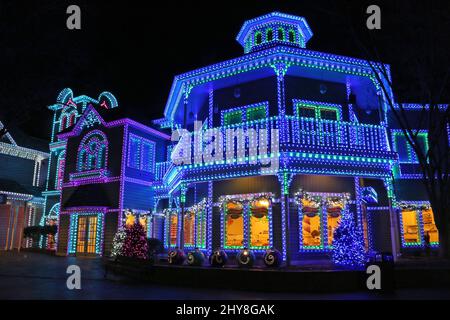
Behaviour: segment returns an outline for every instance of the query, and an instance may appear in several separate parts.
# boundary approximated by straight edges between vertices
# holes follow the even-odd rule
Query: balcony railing
[[[310,118],[300,118],[292,116],[287,116],[283,118],[276,116],[265,119],[253,121],[245,123],[225,126],[218,128],[224,139],[223,158],[223,163],[229,163],[227,158],[225,146],[226,134],[226,129],[242,129],[248,136],[249,130],[255,130],[257,136],[260,129],[267,129],[267,134],[266,141],[268,142],[266,151],[268,155],[275,150],[271,147],[272,136],[274,133],[273,129],[278,129],[279,137],[279,145],[278,152],[288,151],[291,152],[313,152],[317,153],[324,152],[331,154],[335,153],[341,155],[383,157],[383,152],[390,157],[389,152],[387,136],[385,127],[378,125],[364,124],[349,122],[326,120],[318,120]],[[156,180],[162,180],[166,173],[173,165],[170,160],[165,162],[157,163],[156,176]],[[250,153],[249,139],[247,136],[244,160],[239,163],[250,163],[252,159]],[[192,163],[195,164],[195,152],[192,143],[191,154]],[[258,157],[263,156],[258,153]]]
[[[344,150],[377,151],[388,151],[388,147],[386,131],[385,127],[378,125],[362,124],[358,123],[326,120],[317,120],[309,118],[305,118],[287,117],[286,121],[287,123],[287,143],[295,144],[301,147],[305,147],[318,149],[323,148],[341,148]]]

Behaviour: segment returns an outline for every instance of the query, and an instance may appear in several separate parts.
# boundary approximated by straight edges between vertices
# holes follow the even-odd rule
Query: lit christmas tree
[[[126,237],[126,233],[125,228],[120,228],[115,235],[113,240],[113,244],[111,252],[111,257],[117,257],[123,255],[122,249],[123,249],[124,242]]]
[[[339,227],[334,231],[333,250],[332,256],[335,264],[338,265],[350,268],[360,268],[364,266],[367,257],[365,248],[363,235],[361,231],[357,226],[351,214],[350,215],[347,209],[343,214]]]
[[[146,233],[142,225],[138,222],[127,228],[125,230],[126,235],[124,243],[122,249],[122,255],[127,257],[131,257],[141,259],[148,259],[148,246],[146,237]]]

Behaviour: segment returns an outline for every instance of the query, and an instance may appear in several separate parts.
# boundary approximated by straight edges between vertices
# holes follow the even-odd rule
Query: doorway
[[[86,255],[92,255],[96,254],[97,239],[97,219],[98,221],[97,215],[84,215],[78,217],[77,247],[76,252],[77,254]]]

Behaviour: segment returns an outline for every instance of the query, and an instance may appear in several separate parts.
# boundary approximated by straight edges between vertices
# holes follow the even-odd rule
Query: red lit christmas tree
[[[146,237],[146,233],[142,225],[138,222],[131,226],[127,227],[125,231],[126,235],[122,249],[122,255],[128,257],[140,259],[148,259],[148,246]]]

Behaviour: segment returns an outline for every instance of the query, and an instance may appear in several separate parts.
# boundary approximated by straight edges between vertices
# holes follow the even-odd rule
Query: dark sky
[[[445,63],[449,60],[449,13],[446,1],[425,1],[419,6],[411,6],[409,1],[279,1],[161,1],[83,1],[79,0],[63,1],[14,1],[0,0],[0,120],[12,125],[18,125],[29,134],[48,139],[52,114],[46,107],[54,102],[59,91],[65,87],[71,87],[75,95],[85,94],[96,98],[101,91],[110,91],[118,98],[120,107],[125,109],[129,116],[148,120],[161,117],[173,78],[177,74],[242,55],[244,51],[234,39],[244,21],[275,10],[305,17],[315,34],[308,44],[308,49],[364,58],[364,54],[359,48],[354,38],[367,39],[369,31],[365,28],[366,15],[365,10],[369,4],[379,4],[382,10],[382,31],[370,31],[376,39],[382,60],[393,65],[394,81],[406,86],[411,75],[410,61],[403,56],[418,57],[424,49],[415,36],[416,29],[430,21],[440,21],[439,32],[433,41],[439,44]],[[66,7],[71,4],[80,5],[82,13],[82,30],[66,29]]]

